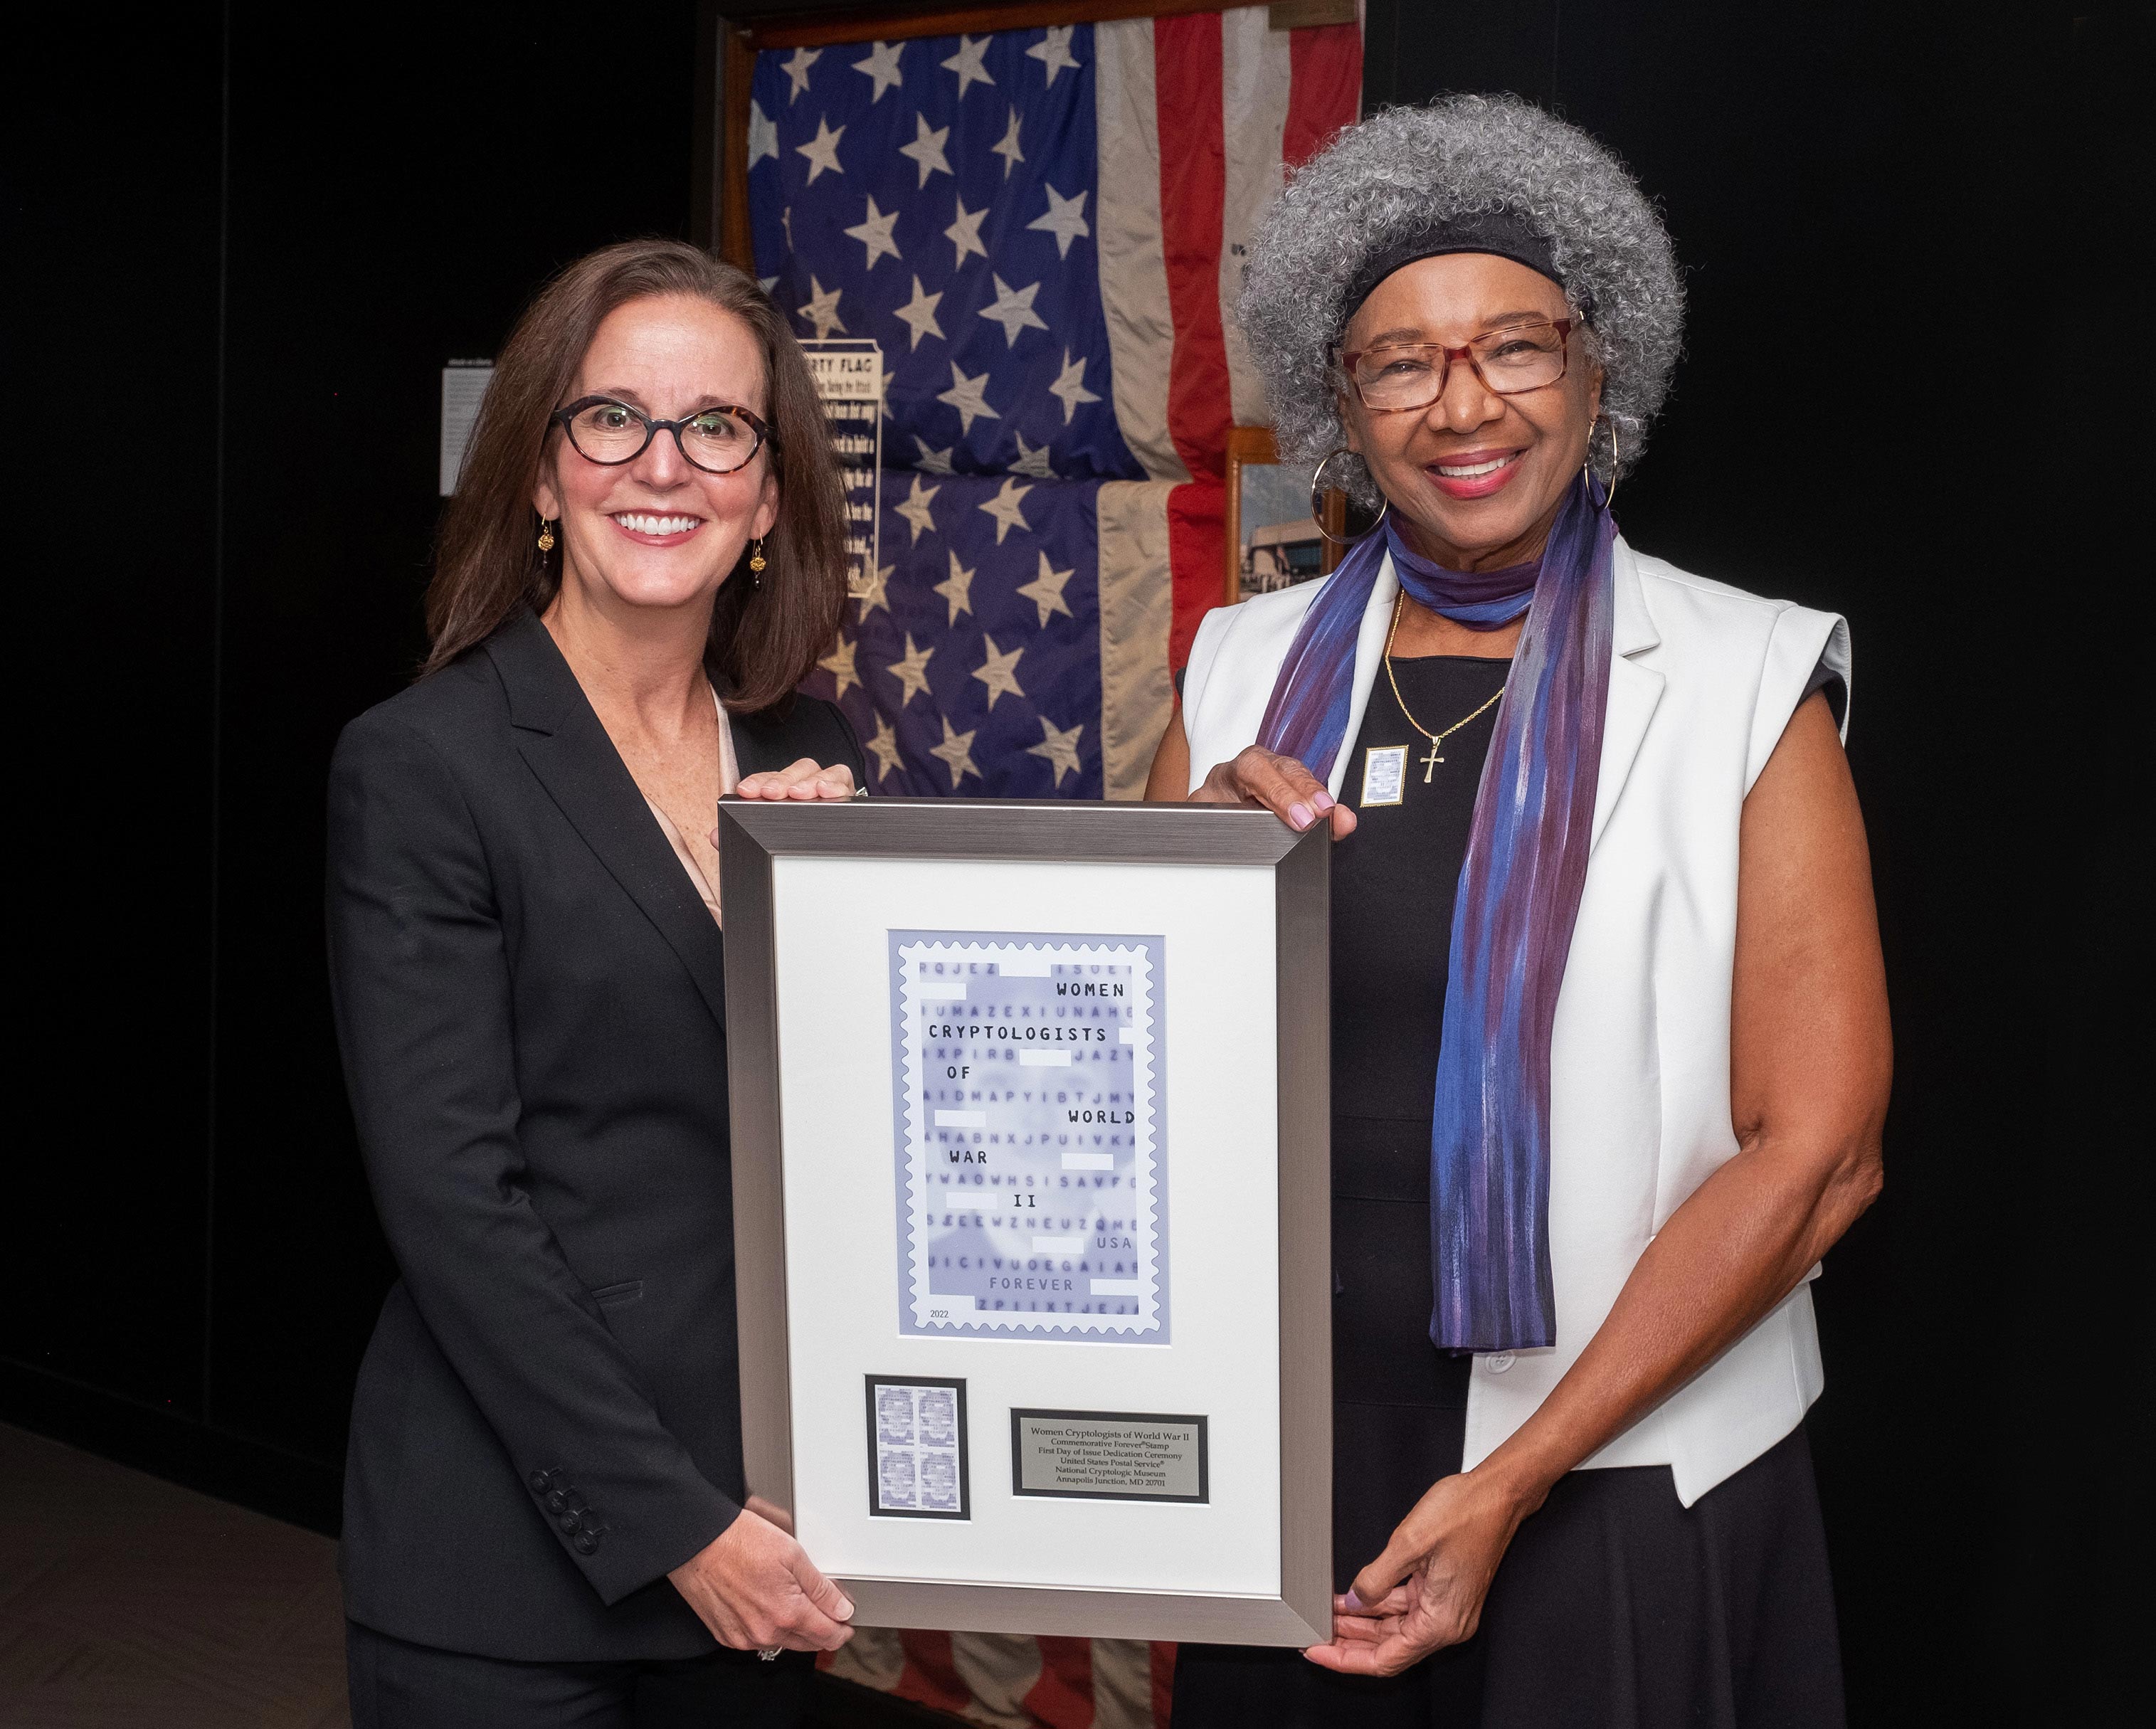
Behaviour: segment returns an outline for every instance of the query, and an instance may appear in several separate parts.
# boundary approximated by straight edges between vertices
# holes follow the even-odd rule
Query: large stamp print
[[[1157,936],[896,931],[890,934],[901,1331],[934,1336],[1040,1337],[1164,1344],[1171,1337],[1165,1141],[1164,941]]]

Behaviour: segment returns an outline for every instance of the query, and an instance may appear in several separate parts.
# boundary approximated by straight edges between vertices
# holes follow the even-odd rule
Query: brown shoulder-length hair
[[[716,596],[706,659],[731,708],[752,713],[782,701],[836,637],[845,593],[844,505],[839,470],[806,361],[782,314],[747,274],[683,242],[654,238],[610,246],[571,264],[545,285],[522,316],[498,357],[455,492],[444,515],[425,608],[431,646],[422,675],[443,667],[526,608],[543,611],[559,589],[559,552],[542,554],[531,499],[556,424],[552,423],[603,320],[621,305],[654,295],[694,295],[741,319],[756,336],[763,357],[773,435],[765,446],[779,490],[779,516],[765,546],[760,586],[751,580],[744,555]]]

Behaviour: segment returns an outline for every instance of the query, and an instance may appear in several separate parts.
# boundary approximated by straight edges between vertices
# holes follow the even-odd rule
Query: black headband
[[[1567,286],[1555,268],[1552,240],[1534,232],[1520,215],[1504,209],[1466,212],[1437,223],[1396,238],[1368,256],[1349,283],[1340,319],[1342,331],[1378,285],[1399,269],[1425,258],[1461,253],[1482,253],[1506,258],[1541,274],[1564,290]]]

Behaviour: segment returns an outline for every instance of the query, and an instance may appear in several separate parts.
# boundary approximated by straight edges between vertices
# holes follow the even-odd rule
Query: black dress
[[[1802,1429],[1685,1510],[1666,1466],[1571,1472],[1516,1537],[1495,1578],[1477,1636],[1390,1679],[1337,1676],[1291,1650],[1186,1644],[1178,1658],[1173,1707],[1175,1729],[1253,1726],[1456,1726],[1836,1725],[1843,1721],[1837,1641],[1815,1490]],[[1462,1465],[1470,1360],[1430,1346],[1430,1134],[1455,894],[1496,706],[1431,748],[1379,677],[1341,785],[1359,823],[1333,855],[1332,921],[1335,1588],[1344,1590],[1430,1486]],[[1441,730],[1496,695],[1511,670],[1507,660],[1435,657],[1394,660],[1401,693],[1417,719]],[[1398,803],[1364,804],[1371,752],[1408,746]]]

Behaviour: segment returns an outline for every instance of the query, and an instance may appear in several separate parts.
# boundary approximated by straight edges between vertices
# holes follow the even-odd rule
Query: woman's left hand
[[[821,767],[810,758],[804,757],[782,769],[744,776],[735,790],[740,798],[773,800],[850,800],[856,795],[851,768],[844,764]]]
[[[1358,1575],[1348,1594],[1334,1598],[1333,1638],[1303,1654],[1318,1665],[1345,1674],[1396,1675],[1438,1649],[1464,1641],[1474,1634],[1494,1573],[1518,1526],[1531,1511],[1511,1490],[1474,1471],[1443,1478],[1429,1490],[1394,1531],[1381,1557]]]

